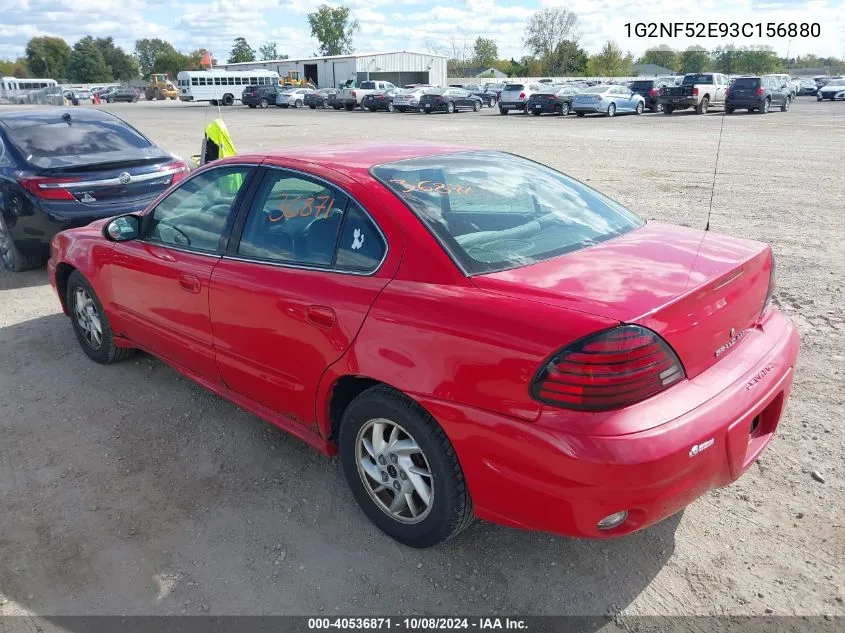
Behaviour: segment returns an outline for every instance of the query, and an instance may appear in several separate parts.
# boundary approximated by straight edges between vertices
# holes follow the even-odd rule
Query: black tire
[[[616,112],[616,107],[614,103],[610,103],[606,112],[606,116],[609,117],[614,117]]]
[[[394,112],[394,107],[392,101],[389,101],[387,105],[387,112],[391,113]]]
[[[481,110],[482,105],[480,101],[474,101],[473,106],[473,112],[477,112]]]
[[[313,104],[309,104],[309,108],[313,110],[315,110],[317,106]]]
[[[830,101],[835,101],[835,94],[837,93],[831,93],[831,95],[829,97]]]
[[[563,116],[567,116],[570,112],[570,104],[565,102],[559,107],[559,109],[558,113]]]
[[[265,109],[269,107],[269,102],[266,98],[262,98],[259,104],[262,109]]]
[[[401,113],[405,113],[407,110],[407,108],[405,107],[397,107],[396,109]]]
[[[643,114],[644,110],[644,102],[638,102],[635,112],[638,116],[639,115]]]
[[[2,212],[0,212],[0,267],[4,268],[12,272],[21,272],[39,267],[43,261],[43,257],[35,255],[23,253],[17,246],[9,233],[7,224],[2,216]]]
[[[583,112],[576,112],[576,116],[579,117],[584,117],[585,115],[585,113]]]
[[[492,108],[496,106],[497,100],[495,97],[491,97],[488,101],[487,105],[488,105],[489,108]]]
[[[258,105],[250,104],[247,106],[251,109],[256,109]]]
[[[695,108],[695,113],[701,115],[707,113],[709,105],[709,98],[706,96],[704,96],[699,104]]]
[[[499,114],[502,115],[507,115],[509,111],[500,107],[499,110]]]
[[[338,105],[333,106],[333,109],[338,110],[338,111],[342,109],[342,106]]]
[[[121,348],[114,345],[114,335],[102,306],[93,288],[85,277],[78,271],[73,271],[68,279],[66,297],[66,302],[75,334],[84,352],[94,361],[103,364],[108,364],[122,361],[132,355],[136,350],[129,348]],[[83,289],[91,299],[99,317],[102,333],[100,347],[95,347],[88,341],[80,324],[76,309],[75,295],[78,288]]]
[[[218,100],[214,99],[213,99],[209,101],[210,105],[215,106],[215,108],[218,104]]]
[[[734,108],[730,107],[725,107],[725,113],[727,114],[731,114],[734,112]]]
[[[651,108],[650,108],[652,112],[663,112],[664,108],[663,104],[662,104],[657,103],[659,104],[657,104]]]
[[[784,101],[780,108],[782,112],[788,112],[791,106],[791,98],[787,97]]]
[[[672,106],[665,105],[663,110],[664,114],[669,115],[671,115],[673,113],[674,109]]]
[[[345,108],[347,111],[353,111],[355,106],[353,105],[355,104],[347,104],[346,103]]]
[[[764,100],[762,105],[758,109],[759,114],[763,115],[768,114],[768,113],[770,106],[770,98],[769,100],[768,98]]]
[[[472,523],[474,517],[472,503],[458,458],[446,434],[433,417],[417,403],[389,387],[381,385],[367,390],[354,399],[344,413],[340,427],[339,440],[340,457],[345,477],[354,497],[370,520],[387,535],[410,547],[427,548],[455,537]],[[421,449],[435,483],[427,516],[416,523],[404,523],[392,517],[374,501],[358,469],[356,447],[359,432],[368,422],[381,417],[399,425],[411,435]]]
[[[225,94],[222,99],[222,104],[225,106],[232,106],[234,103],[234,99],[233,95],[229,94]]]
[[[373,107],[368,107],[367,109],[371,112],[376,112],[377,110],[377,108]]]
[[[541,115],[541,111],[534,110],[530,112],[532,115],[537,116]]]
[[[446,110],[448,114],[451,114],[455,112],[455,106],[453,102],[449,101],[447,104]]]
[[[302,107],[303,103],[304,102],[300,99],[297,99],[294,103],[294,107],[297,108],[297,109]]]

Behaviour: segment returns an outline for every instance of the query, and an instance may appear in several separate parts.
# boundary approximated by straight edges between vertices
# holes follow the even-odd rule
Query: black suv
[[[645,107],[653,112],[661,112],[663,109],[663,105],[658,103],[658,99],[661,89],[669,83],[665,80],[650,79],[648,80],[635,80],[630,83],[629,87],[633,93],[641,95],[645,100]]]
[[[761,77],[749,76],[736,78],[728,88],[725,101],[725,112],[729,114],[737,109],[744,108],[751,112],[756,110],[761,114],[767,114],[771,106],[779,106],[782,112],[789,111],[792,99],[791,87],[783,83],[775,77],[767,76]]]
[[[241,99],[242,103],[253,109],[257,107],[266,108],[276,104],[277,86],[271,85],[249,85],[244,88]]]
[[[110,91],[105,95],[107,103],[122,102],[137,102],[140,97],[140,91],[133,88],[119,88]]]

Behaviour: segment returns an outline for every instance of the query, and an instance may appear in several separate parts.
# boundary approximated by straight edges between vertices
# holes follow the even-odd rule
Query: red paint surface
[[[103,222],[57,235],[48,271],[55,287],[58,266],[77,267],[95,287],[122,345],[135,345],[160,356],[184,374],[329,454],[334,452],[328,408],[334,384],[344,376],[361,376],[387,383],[420,402],[440,422],[458,453],[478,516],[504,524],[580,536],[607,537],[639,529],[672,514],[712,487],[727,485],[746,470],[773,435],[791,387],[799,340],[794,326],[773,307],[760,314],[769,279],[771,250],[761,243],[691,230],[655,223],[596,246],[517,270],[467,278],[458,270],[431,235],[397,197],[369,175],[373,164],[467,149],[407,144],[297,149],[263,155],[237,157],[227,162],[269,164],[300,170],[332,181],[363,205],[384,232],[389,246],[387,257],[375,275],[363,276],[299,269],[187,253],[136,241],[112,245],[101,236]],[[529,382],[551,355],[579,338],[623,322],[644,325],[663,336],[680,357],[687,377],[658,395],[624,409],[596,413],[572,411],[538,403],[530,397]],[[609,533],[594,528],[600,518],[624,508],[631,513],[627,522]],[[741,340],[717,358],[714,352],[727,341],[730,328],[742,333]],[[712,439],[714,444],[694,456],[689,450]],[[748,432],[755,417],[760,421],[753,435]]]

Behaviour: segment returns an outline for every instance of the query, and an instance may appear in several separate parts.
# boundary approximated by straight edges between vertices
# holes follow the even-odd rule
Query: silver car
[[[627,86],[617,85],[598,85],[586,89],[574,97],[572,104],[572,109],[580,118],[589,113],[600,113],[606,116],[611,117],[618,113],[623,113],[627,112],[641,114],[645,107],[645,99],[640,95],[633,92]]]
[[[419,86],[421,87],[408,88],[404,89],[398,94],[393,97],[393,108],[401,112],[414,111],[418,110],[420,97],[436,87],[433,86]]]
[[[277,94],[276,101],[276,106],[283,108],[291,107],[300,108],[304,105],[304,99],[306,94],[314,92],[314,90],[310,88],[289,88]]]
[[[528,100],[532,94],[541,90],[541,86],[537,84],[509,83],[503,87],[499,100],[499,114],[506,115],[511,109],[525,113]]]

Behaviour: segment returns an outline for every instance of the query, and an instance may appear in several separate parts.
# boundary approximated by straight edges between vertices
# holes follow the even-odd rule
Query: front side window
[[[247,178],[249,166],[231,166],[212,169],[187,180],[157,205],[151,215],[144,237],[150,241],[172,246],[206,252],[216,252],[237,196]]]
[[[629,232],[643,225],[642,220],[616,203],[581,183],[549,168],[520,157],[494,151],[478,151],[452,154],[398,161],[373,168],[373,175],[398,196],[420,219],[468,275],[511,269],[535,263],[582,249]]]
[[[339,269],[357,272],[370,272],[376,269],[382,260],[386,251],[384,240],[372,220],[356,203],[340,190],[322,181],[282,170],[271,170],[265,177],[257,193],[244,226],[237,251],[237,256],[277,263]]]

